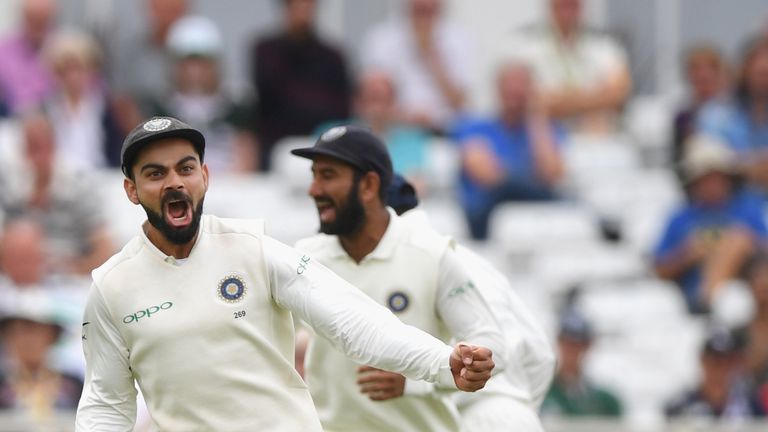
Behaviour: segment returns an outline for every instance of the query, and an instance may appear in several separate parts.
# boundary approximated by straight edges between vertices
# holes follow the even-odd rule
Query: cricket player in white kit
[[[556,368],[556,356],[546,333],[513,289],[506,277],[482,257],[463,245],[456,245],[456,253],[469,272],[477,289],[489,305],[505,336],[507,346],[504,372],[493,376],[481,393],[457,393],[453,397],[461,416],[462,432],[511,431],[542,432],[543,428],[537,414],[551,384]],[[403,221],[420,231],[434,231],[425,212],[417,208],[418,201],[414,187],[397,174],[388,192],[387,203],[400,215]]]
[[[127,137],[121,150],[127,198],[145,208],[148,220],[142,226],[142,232],[95,272],[83,323],[83,342],[86,359],[86,383],[77,412],[76,431],[131,432],[136,416],[136,382],[141,389],[156,427],[163,431],[321,431],[321,427],[309,391],[293,367],[293,312],[355,361],[470,392],[483,387],[494,365],[489,349],[462,343],[453,348],[422,331],[402,324],[397,318],[307,255],[298,252],[265,235],[260,221],[232,220],[201,214],[208,183],[208,169],[203,163],[205,141],[200,133],[177,119],[158,116],[136,127]]]
[[[453,338],[487,346],[497,353],[504,351],[504,339],[490,309],[476,290],[462,263],[455,254],[451,240],[430,230],[414,230],[385,205],[386,190],[392,177],[392,165],[385,145],[369,131],[355,126],[341,126],[324,133],[313,147],[293,150],[295,155],[312,159],[313,180],[308,192],[318,207],[321,234],[298,242],[296,248],[311,255],[377,302],[388,307],[404,322],[445,340]],[[401,375],[368,367],[362,368],[325,340],[315,339],[308,346],[305,366],[307,381],[324,428],[328,432],[375,431],[459,431],[458,416],[454,405],[438,383],[437,388],[422,381],[407,381]]]

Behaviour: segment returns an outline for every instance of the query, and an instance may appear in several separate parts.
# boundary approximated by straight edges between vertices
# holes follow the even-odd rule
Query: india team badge
[[[143,125],[143,129],[149,132],[154,132],[161,131],[167,128],[171,125],[171,120],[164,118],[156,118],[148,121]]]
[[[400,291],[396,291],[388,297],[387,304],[390,310],[396,313],[403,312],[409,305],[409,298],[405,293]]]
[[[218,297],[228,303],[237,303],[242,300],[247,290],[245,283],[241,277],[236,275],[228,275],[219,282],[218,287]]]

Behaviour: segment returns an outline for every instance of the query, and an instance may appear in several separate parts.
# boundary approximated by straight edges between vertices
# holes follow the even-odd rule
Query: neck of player
[[[340,243],[349,256],[358,263],[376,248],[386,231],[390,221],[390,215],[385,206],[379,206],[372,210],[366,208],[366,222],[357,232],[352,234],[339,236]]]
[[[186,259],[190,254],[198,238],[199,232],[188,242],[183,244],[176,244],[168,239],[158,230],[147,221],[142,226],[147,238],[162,252],[166,255],[172,256],[176,259]]]

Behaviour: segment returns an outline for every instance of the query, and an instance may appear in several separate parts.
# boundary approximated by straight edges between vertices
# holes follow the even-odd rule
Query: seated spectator
[[[9,289],[19,289],[39,287],[48,275],[48,261],[46,250],[45,233],[42,226],[31,220],[19,219],[6,222],[4,226],[0,240],[0,292],[4,296]]]
[[[271,166],[271,152],[274,144],[284,137],[299,135],[311,135],[324,122],[348,118],[350,113],[349,105],[351,86],[344,57],[341,51],[323,40],[314,30],[315,0],[281,0],[284,7],[284,28],[273,35],[258,41],[253,49],[252,62],[253,81],[259,103],[257,122],[261,152],[259,158],[261,170],[269,170]]]
[[[70,164],[85,169],[111,167],[118,167],[120,163],[120,153],[123,137],[112,109],[111,102],[105,90],[99,71],[100,54],[98,44],[87,34],[74,31],[53,34],[45,46],[44,55],[55,76],[57,84],[56,91],[44,103],[44,108],[53,127],[58,154],[67,159]]]
[[[622,406],[619,400],[609,391],[593,384],[584,376],[582,363],[585,356],[589,350],[593,339],[593,333],[590,325],[579,312],[569,308],[564,314],[561,320],[559,335],[557,340],[559,351],[559,367],[551,387],[542,405],[542,415],[563,416],[595,416],[618,417],[622,416]]]
[[[534,82],[527,68],[519,64],[508,64],[501,68],[498,75],[498,91],[501,107],[498,117],[480,120],[466,120],[456,125],[455,138],[460,143],[462,154],[461,197],[472,236],[476,239],[485,239],[488,234],[488,222],[493,209],[502,201],[543,201],[556,199],[555,187],[564,172],[563,162],[558,148],[563,138],[550,121],[542,108],[537,96]]]
[[[24,158],[21,164],[6,163],[0,170],[0,203],[8,219],[23,216],[38,220],[44,227],[50,248],[47,252],[52,272],[86,274],[106,260],[113,251],[113,245],[106,225],[105,214],[96,185],[91,182],[87,174],[73,168],[56,156],[53,130],[47,118],[36,113],[23,119]]]
[[[221,82],[220,57],[223,49],[221,35],[217,26],[210,19],[199,16],[187,16],[177,21],[171,29],[168,38],[169,49],[175,60],[173,69],[175,78],[172,82],[174,87],[170,93],[156,96],[150,103],[153,115],[171,116],[182,119],[202,132],[206,139],[205,161],[211,170],[226,173],[255,171],[257,164],[257,145],[255,135],[252,130],[253,118],[248,106],[237,101],[224,91]]]
[[[674,212],[668,221],[654,253],[655,270],[659,277],[676,282],[681,288],[690,313],[706,313],[717,288],[726,280],[738,274],[742,266],[757,246],[766,241],[768,234],[763,216],[761,199],[742,187],[734,153],[726,145],[716,138],[704,136],[693,136],[688,141],[686,154],[681,165],[687,198],[687,202]]]
[[[368,128],[384,140],[388,148],[395,171],[402,173],[415,185],[421,194],[425,193],[425,172],[427,163],[426,156],[427,147],[431,139],[430,134],[425,130],[416,126],[407,125],[401,121],[396,103],[396,96],[397,92],[393,81],[387,72],[370,70],[364,73],[359,77],[353,104],[355,117],[349,121],[331,122],[321,126],[319,132],[324,132],[334,126],[340,126],[346,124],[357,124]]]
[[[21,5],[21,28],[19,32],[5,38],[0,44],[0,92],[4,103],[12,114],[20,114],[37,107],[53,90],[53,80],[49,69],[42,58],[42,48],[56,18],[57,9],[55,0],[22,0]]]
[[[407,122],[442,132],[464,107],[471,76],[471,48],[465,35],[456,27],[442,18],[443,0],[408,0],[408,16],[375,26],[364,39],[361,60],[364,70],[372,69],[388,71],[398,89],[397,100]]]
[[[709,102],[714,101],[724,97],[728,86],[728,68],[725,60],[717,48],[706,44],[694,46],[687,50],[683,63],[686,83],[688,87],[688,96],[684,106],[675,115],[673,126],[672,162],[679,165],[684,153],[683,143],[696,131],[696,120],[699,109]]]
[[[623,48],[609,36],[586,29],[582,21],[582,0],[550,0],[550,22],[537,27],[524,37],[522,49],[532,61],[536,79],[541,84],[545,108],[553,118],[568,120],[574,131],[597,134],[614,132],[617,127],[617,115],[630,93],[631,85],[627,56]]]
[[[707,417],[725,420],[740,420],[757,416],[762,416],[763,412],[755,399],[751,394],[749,385],[743,373],[744,349],[743,337],[729,330],[716,328],[710,331],[701,351],[702,380],[698,387],[667,406],[666,411],[668,417]]]
[[[167,48],[167,39],[172,25],[186,14],[189,6],[187,0],[144,0],[147,16],[138,22],[146,23],[147,27],[132,29],[125,35],[119,34],[109,42],[113,44],[106,51],[114,56],[108,57],[110,81],[122,102],[121,119],[128,126],[123,130],[130,130],[144,118],[153,115],[149,106],[141,105],[141,101],[149,101],[153,95],[162,95],[171,93],[172,75],[172,57]]]
[[[755,306],[755,313],[748,327],[748,344],[746,348],[746,364],[748,373],[752,376],[764,412],[768,412],[768,253],[761,250],[751,261],[746,270],[746,280],[750,287]]]
[[[709,104],[702,109],[697,121],[697,126],[700,131],[721,137],[736,151],[745,165],[747,178],[761,189],[764,194],[768,194],[768,108],[768,40],[758,40],[749,46],[742,62],[736,90],[736,99],[732,104],[718,103]]]
[[[74,410],[77,406],[84,384],[79,378],[59,371],[50,361],[52,349],[59,339],[64,329],[55,309],[55,302],[40,291],[27,291],[20,294],[5,304],[0,312],[0,338],[3,348],[0,360],[0,409],[13,411],[41,426],[49,421],[56,410]]]

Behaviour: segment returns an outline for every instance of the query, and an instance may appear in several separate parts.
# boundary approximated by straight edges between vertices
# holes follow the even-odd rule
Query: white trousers
[[[545,432],[536,411],[530,405],[515,398],[493,395],[481,397],[469,404],[459,408],[461,415],[461,432]]]

